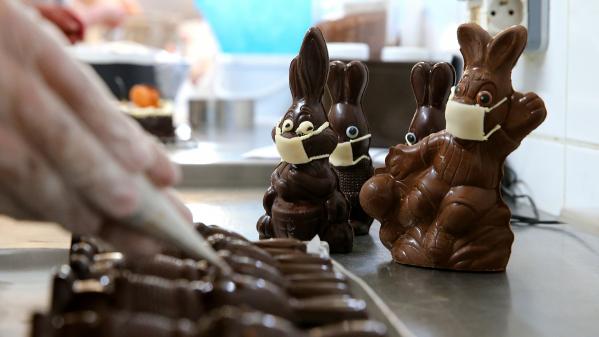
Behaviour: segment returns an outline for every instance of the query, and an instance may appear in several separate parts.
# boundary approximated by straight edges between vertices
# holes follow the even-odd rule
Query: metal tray
[[[370,318],[381,322],[387,325],[388,331],[388,337],[416,337],[396,315],[391,310],[369,285],[363,280],[345,268],[339,263],[333,260],[334,268],[347,277],[349,281],[353,296],[366,301]]]

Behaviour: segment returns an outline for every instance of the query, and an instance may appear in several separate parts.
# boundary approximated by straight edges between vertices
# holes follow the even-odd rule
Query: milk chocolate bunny
[[[427,62],[419,62],[412,68],[411,75],[411,82],[412,88],[417,104],[417,108],[405,137],[406,143],[412,145],[416,143],[430,134],[445,129],[445,119],[444,112],[451,88],[455,80],[455,72],[453,68],[449,63],[443,62],[434,64]]]
[[[366,212],[381,222],[380,238],[385,246],[391,250],[394,260],[404,264],[449,269],[479,271],[504,271],[509,259],[513,237],[510,227],[510,210],[502,200],[499,188],[504,160],[528,134],[542,123],[546,116],[545,104],[536,94],[515,92],[511,84],[511,71],[526,45],[527,31],[523,26],[514,26],[493,37],[476,24],[463,24],[458,29],[458,38],[465,64],[464,74],[446,105],[446,130],[429,135],[414,145],[398,145],[391,149],[386,159],[386,172],[374,176],[362,187],[360,201]]]
[[[346,64],[340,61],[332,61],[330,65],[330,71],[328,81],[328,85],[333,103],[328,114],[331,128],[336,132],[338,144],[335,150],[331,155],[329,159],[339,177],[341,191],[348,198],[351,207],[350,214],[350,222],[356,235],[367,235],[373,219],[365,213],[359,203],[359,193],[362,186],[374,173],[371,159],[369,155],[370,139],[371,135],[366,118],[362,110],[362,98],[368,82],[368,71],[366,66],[357,60]]]
[[[349,223],[349,204],[339,187],[338,178],[328,159],[337,145],[337,136],[329,126],[322,102],[322,98],[329,70],[329,59],[325,41],[320,31],[316,28],[310,28],[305,36],[299,54],[291,62],[289,79],[293,102],[291,106],[273,130],[272,135],[282,160],[271,176],[271,185],[266,192],[263,202],[266,213],[258,220],[257,228],[261,238],[290,237],[308,241],[318,234],[321,239],[329,243],[331,252],[350,252],[353,244],[353,231]]]

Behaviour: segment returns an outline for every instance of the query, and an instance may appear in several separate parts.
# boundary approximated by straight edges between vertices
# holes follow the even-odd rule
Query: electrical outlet
[[[528,30],[528,41],[526,51],[531,52],[545,51],[548,40],[549,0],[483,0],[482,10],[480,12],[480,21],[484,28],[488,30],[490,34],[494,35],[507,28],[514,25],[524,25]]]
[[[523,3],[524,0],[487,0],[484,12],[486,15],[487,21],[486,19],[487,29],[490,34],[494,35],[511,26],[522,24],[527,25],[524,21],[525,16],[524,14],[525,6]]]

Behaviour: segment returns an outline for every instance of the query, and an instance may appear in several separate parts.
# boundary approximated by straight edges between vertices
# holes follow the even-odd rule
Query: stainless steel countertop
[[[508,336],[599,336],[599,236],[579,230],[569,225],[514,226],[515,239],[511,258],[506,273],[472,273],[443,271],[403,266],[393,262],[389,253],[378,240],[379,224],[375,222],[368,236],[357,237],[352,254],[332,256],[339,262],[369,284],[416,336],[454,337],[479,336],[493,337]],[[244,189],[197,192],[189,191],[182,194],[189,201],[196,220],[218,224],[241,233],[252,239],[256,239],[255,222],[263,212],[261,204],[263,189]]]
[[[569,225],[558,225],[514,228],[515,240],[511,259],[506,273],[481,274],[432,270],[398,265],[391,261],[390,253],[380,244],[378,237],[379,224],[375,222],[368,236],[357,237],[352,254],[332,256],[338,261],[369,284],[416,336],[484,336],[488,337],[511,336],[598,336],[599,329],[599,236],[581,231]],[[48,307],[49,282],[52,266],[65,262],[69,238],[59,231],[51,235],[39,228],[30,227],[25,235],[20,236],[14,226],[7,229],[4,224],[0,229],[9,230],[13,237],[17,232],[18,242],[0,251],[0,336],[25,336],[29,325],[28,320],[33,309],[44,310]],[[238,232],[251,239],[257,239],[256,220],[262,213],[261,199],[265,188],[245,189],[184,189],[180,193],[193,212],[196,221],[219,225]]]

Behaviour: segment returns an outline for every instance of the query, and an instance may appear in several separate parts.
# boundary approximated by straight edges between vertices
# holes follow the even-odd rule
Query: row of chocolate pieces
[[[95,311],[83,311],[71,312],[58,316],[35,314],[32,321],[34,337],[53,337],[57,336],[66,337],[239,337],[246,336],[279,337],[375,337],[385,336],[386,330],[385,326],[380,323],[372,321],[346,321],[321,327],[302,329],[279,317],[232,306],[226,306],[211,311],[209,315],[197,321],[192,321],[185,319],[174,319],[150,313],[125,311],[114,311],[102,313]]]
[[[367,122],[361,107],[361,103],[368,79],[367,68],[360,62],[345,63],[337,61],[329,63],[327,46],[320,30],[311,27],[305,35],[299,54],[290,63],[289,80],[292,97],[292,104],[272,131],[272,137],[282,161],[275,169],[271,176],[271,184],[264,196],[263,203],[266,213],[258,220],[257,229],[261,238],[282,238],[291,237],[306,241],[317,235],[323,240],[328,242],[332,253],[347,253],[352,250],[354,234],[367,234],[373,219],[363,212],[359,204],[359,191],[361,186],[373,173],[372,163],[368,154],[370,135]],[[322,103],[327,80],[332,101],[331,109],[327,115]]]
[[[357,336],[372,337],[385,335],[385,327],[379,323],[368,320],[364,301],[351,297],[346,278],[333,270],[330,260],[306,253],[306,246],[301,242],[289,239],[264,240],[252,243],[237,234],[215,227],[198,224],[198,229],[221,255],[229,262],[235,273],[229,276],[220,275],[218,270],[205,262],[187,259],[178,252],[168,252],[146,259],[130,261],[117,252],[105,251],[101,243],[92,238],[82,238],[71,247],[70,266],[63,266],[54,279],[51,312],[46,315],[35,315],[33,337],[46,337],[86,336],[100,326],[107,331],[103,337],[127,335],[122,331],[134,331],[153,333],[158,336],[239,336],[241,331],[258,331],[265,336]],[[188,335],[179,331],[182,326],[189,328]],[[225,325],[226,329],[214,328]]]
[[[418,104],[430,106],[422,111],[434,109],[444,111],[445,120],[435,119],[436,112],[416,115],[413,122],[422,128],[412,130],[406,137],[408,145],[400,144],[390,149],[383,168],[364,184],[360,193],[360,202],[365,212],[381,222],[380,240],[391,251],[394,261],[404,264],[445,269],[477,271],[504,271],[510,256],[513,234],[510,227],[510,210],[501,198],[500,185],[505,158],[519,146],[520,142],[543,122],[547,113],[543,101],[534,93],[523,94],[513,90],[510,74],[526,45],[527,31],[523,26],[513,26],[493,37],[476,24],[463,24],[458,28],[457,36],[464,62],[464,74],[448,99],[446,89],[436,86],[435,82],[451,82],[451,72],[438,66],[418,65],[413,73],[412,83]]]

